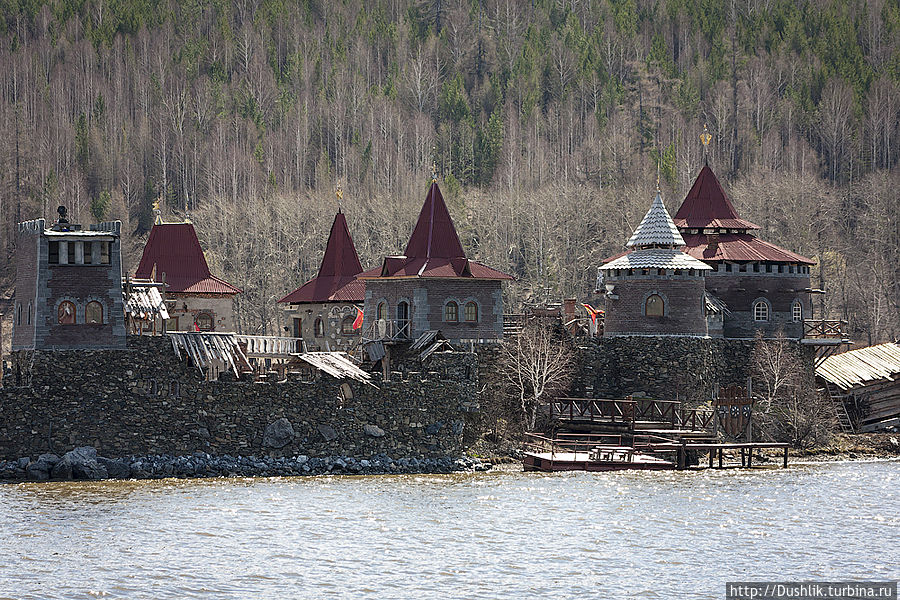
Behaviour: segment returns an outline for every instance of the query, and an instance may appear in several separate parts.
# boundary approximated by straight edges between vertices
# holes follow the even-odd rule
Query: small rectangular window
[[[100,243],[101,247],[101,261],[100,259],[101,264],[110,264],[110,242],[105,241]]]
[[[179,331],[179,321],[178,317],[169,318],[166,322],[166,331]]]
[[[725,271],[727,272],[731,272],[732,270],[732,266],[730,263],[726,263],[725,267]]]
[[[67,245],[68,249],[68,258],[67,260],[68,264],[75,264],[75,243],[70,241]]]
[[[48,264],[59,264],[59,241],[49,241],[49,247]]]
[[[83,244],[83,260],[84,264],[92,264],[92,250],[93,242],[85,241]]]

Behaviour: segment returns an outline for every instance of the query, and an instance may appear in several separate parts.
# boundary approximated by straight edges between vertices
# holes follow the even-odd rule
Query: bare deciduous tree
[[[835,415],[829,399],[820,394],[815,387],[811,374],[804,371],[799,347],[779,332],[774,339],[764,339],[758,334],[752,356],[752,373],[757,386],[754,390],[755,399],[754,420],[760,425],[759,430],[763,435],[779,441],[788,441],[799,448],[827,441],[834,427]]]
[[[503,343],[500,367],[504,376],[518,396],[520,406],[525,423],[529,430],[535,427],[538,410],[542,402],[565,390],[572,377],[574,365],[573,349],[552,326],[537,320],[528,320],[519,334]]]

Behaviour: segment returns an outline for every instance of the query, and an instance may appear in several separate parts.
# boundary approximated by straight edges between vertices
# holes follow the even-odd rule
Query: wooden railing
[[[553,455],[558,453],[587,452],[598,446],[622,446],[622,436],[611,434],[558,434],[554,439],[543,435],[534,433],[526,433],[523,445],[526,452],[541,453],[549,453]]]
[[[363,336],[363,340],[401,340],[410,339],[411,333],[411,319],[399,320],[377,319],[372,322],[366,331]]]
[[[684,408],[679,401],[667,401],[644,398],[636,398],[636,419],[670,424],[673,428],[688,429],[698,431],[712,429],[714,425],[714,418],[715,414],[713,410]]]
[[[301,338],[287,337],[241,335],[237,334],[235,337],[239,344],[246,344],[246,355],[249,357],[284,357],[293,354],[299,354],[303,349]]]
[[[550,401],[545,410],[551,418],[560,420],[611,423],[621,423],[633,426],[635,421],[647,421],[668,424],[673,428],[697,431],[711,430],[714,426],[714,410],[683,408],[680,402],[628,397],[624,399],[559,398]]]
[[[579,420],[613,422],[630,423],[634,422],[635,404],[633,400],[592,399],[588,398],[559,398],[549,402],[550,414],[551,418],[562,419],[573,421]]]
[[[841,338],[845,337],[844,325],[848,322],[843,320],[807,319],[803,321],[803,334],[804,338],[812,338],[816,339],[829,338]]]

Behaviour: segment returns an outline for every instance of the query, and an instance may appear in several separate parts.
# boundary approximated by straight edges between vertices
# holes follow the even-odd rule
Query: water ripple
[[[898,579],[900,559],[895,537],[900,523],[900,462],[853,463],[793,466],[789,470],[538,474],[507,471],[476,475],[184,480],[0,485],[0,599],[75,598],[517,598],[546,597],[721,598],[726,580],[755,579]]]

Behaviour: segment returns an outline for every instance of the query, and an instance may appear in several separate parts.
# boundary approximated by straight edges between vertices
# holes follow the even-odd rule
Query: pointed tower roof
[[[192,223],[160,223],[153,225],[135,274],[136,278],[149,279],[155,276],[159,281],[165,272],[167,292],[184,293],[200,293],[233,294],[241,293],[241,290],[212,275],[210,271]]]
[[[679,269],[703,271],[712,270],[707,264],[679,250],[686,243],[664,205],[658,188],[656,195],[648,211],[626,244],[629,250],[609,258],[601,265],[600,270],[625,269]]]
[[[437,183],[433,181],[426,196],[426,200],[420,212],[417,222],[404,253],[407,258],[464,258],[465,254],[445,203]]]
[[[659,189],[657,189],[656,195],[648,211],[626,244],[629,247],[662,246],[675,248],[682,247],[685,243],[678,229],[674,223],[663,203]]]
[[[279,303],[326,302],[363,302],[365,293],[365,284],[356,277],[363,271],[343,213],[339,210],[335,217],[318,274],[312,279],[280,300]]]
[[[433,180],[404,254],[400,256],[387,256],[381,266],[368,270],[358,277],[366,279],[416,277],[441,278],[461,278],[512,280],[512,276],[467,258],[460,241],[436,180]]]
[[[679,227],[698,228],[759,229],[757,225],[743,219],[739,215],[710,167],[706,164],[701,170],[692,187],[673,219]]]

